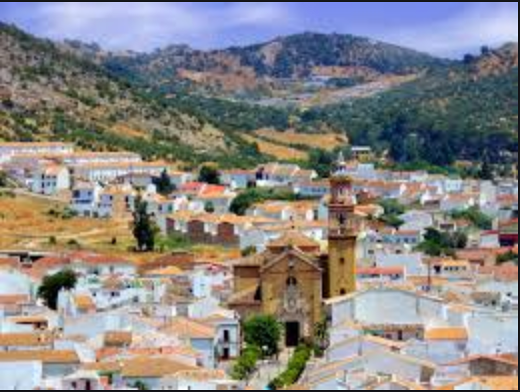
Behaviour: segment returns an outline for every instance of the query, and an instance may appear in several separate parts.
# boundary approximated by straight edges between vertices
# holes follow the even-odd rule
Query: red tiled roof
[[[500,281],[507,282],[513,282],[518,281],[518,266],[513,263],[508,263],[499,266],[483,267],[478,270],[479,273],[483,275],[491,275],[496,279]]]
[[[5,267],[13,268],[17,268],[18,267],[20,263],[18,259],[16,258],[4,258],[0,257],[0,268]]]
[[[360,275],[378,275],[385,276],[404,275],[404,267],[387,267],[389,268],[381,267],[378,267],[374,268],[361,268],[357,270],[357,274]]]
[[[114,256],[79,252],[77,253],[72,253],[62,256],[49,256],[39,260],[34,264],[35,268],[50,268],[58,266],[74,264],[75,262],[81,263],[102,265],[105,264],[109,265],[112,264],[132,264],[131,261]]]
[[[476,355],[465,358],[448,364],[445,366],[454,366],[461,365],[481,360],[486,360],[505,364],[518,367],[518,359],[508,354],[502,355]]]
[[[23,304],[29,301],[29,296],[27,295],[0,295],[0,305],[18,305]]]

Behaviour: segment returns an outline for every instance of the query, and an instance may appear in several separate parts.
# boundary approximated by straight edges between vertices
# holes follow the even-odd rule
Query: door
[[[300,344],[301,338],[301,327],[299,322],[290,322],[286,323],[286,345],[288,348],[292,348],[296,347]]]

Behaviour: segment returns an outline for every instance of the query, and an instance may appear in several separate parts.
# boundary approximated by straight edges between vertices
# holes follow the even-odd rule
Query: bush
[[[451,215],[455,219],[464,219],[470,221],[473,225],[481,230],[491,230],[493,227],[493,221],[490,217],[485,214],[477,207],[473,207],[467,210],[455,212]]]
[[[245,380],[255,371],[257,363],[261,358],[262,354],[261,349],[256,346],[250,346],[244,350],[241,356],[238,360],[233,369],[231,374],[233,379],[239,381]]]
[[[67,242],[67,246],[76,250],[80,250],[82,247],[79,241],[75,239],[72,239]]]
[[[159,237],[157,241],[158,242],[157,247],[160,252],[172,252],[182,250],[189,250],[192,248],[192,244],[189,239],[185,236],[178,234],[171,234],[165,237]]]
[[[498,256],[497,260],[497,264],[501,265],[504,264],[511,262],[514,262],[517,266],[518,264],[519,257],[518,254],[512,251],[510,251],[502,255]]]
[[[270,389],[276,390],[280,389],[284,389],[293,385],[297,383],[304,372],[306,368],[308,362],[312,356],[312,349],[305,345],[301,345],[303,346],[298,347],[290,361],[287,370],[270,383]]]

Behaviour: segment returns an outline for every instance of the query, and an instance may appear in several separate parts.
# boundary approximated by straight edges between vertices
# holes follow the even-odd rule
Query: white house
[[[100,200],[100,196],[103,189],[98,183],[78,183],[74,188],[72,192],[71,209],[76,212],[79,216],[86,217],[93,217],[97,213],[98,205]]]
[[[117,257],[108,256],[85,252],[80,252],[67,255],[51,256],[40,259],[35,265],[36,268],[41,268],[46,271],[49,276],[67,268],[71,269],[81,276],[86,276],[90,275],[99,276],[110,276],[114,275],[125,276],[135,276],[137,273],[137,267],[133,262]]]
[[[78,166],[91,164],[132,163],[139,163],[143,161],[139,154],[128,152],[75,152],[75,153],[67,155],[61,158],[62,163],[68,166]]]
[[[423,231],[434,226],[434,220],[432,214],[428,212],[420,211],[410,211],[398,217],[405,223],[401,226],[401,230],[408,231]]]
[[[241,335],[241,326],[240,322],[236,316],[221,314],[216,313],[205,320],[206,323],[213,326],[216,330],[218,341],[217,351],[219,355],[219,359],[222,361],[227,361],[238,358],[240,354],[242,338]]]
[[[49,196],[57,194],[62,191],[70,190],[71,184],[71,178],[69,170],[67,167],[58,165],[47,165],[36,170],[32,176],[32,184],[31,191],[35,193]]]
[[[330,183],[327,181],[314,181],[312,182],[303,182],[294,184],[293,190],[295,194],[305,197],[320,199],[325,196],[330,194]]]
[[[229,186],[232,190],[244,189],[248,188],[250,185],[256,181],[256,176],[253,171],[243,170],[231,170],[225,171],[221,174],[221,180],[224,185]]]
[[[12,157],[19,155],[49,155],[70,154],[74,152],[74,147],[72,144],[64,143],[52,143],[48,142],[42,143],[32,143],[17,142],[13,143],[0,143],[0,164],[10,161]]]
[[[73,167],[73,174],[74,178],[95,182],[111,182],[119,178],[134,174],[140,175],[143,174],[147,174],[155,176],[160,176],[164,171],[168,169],[168,165],[162,162],[144,162],[130,163],[126,162],[120,163],[119,162],[113,163],[110,162],[106,163],[92,163]]]
[[[478,205],[478,199],[472,194],[450,194],[442,198],[440,206],[441,211],[448,213],[458,211],[463,211]]]

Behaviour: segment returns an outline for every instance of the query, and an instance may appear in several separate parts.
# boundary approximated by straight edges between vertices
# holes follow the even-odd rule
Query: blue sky
[[[55,39],[67,38],[99,43],[108,48],[117,50],[128,49],[147,51],[172,44],[186,43],[199,48],[215,48],[259,42],[278,36],[305,31],[352,33],[403,45],[444,56],[457,56],[485,45],[497,46],[510,41],[518,41],[518,2],[411,2],[338,2],[263,2],[246,3],[242,2],[144,2],[126,3],[106,2],[102,3],[84,2],[1,2],[0,7],[0,20],[14,23],[35,34]]]

